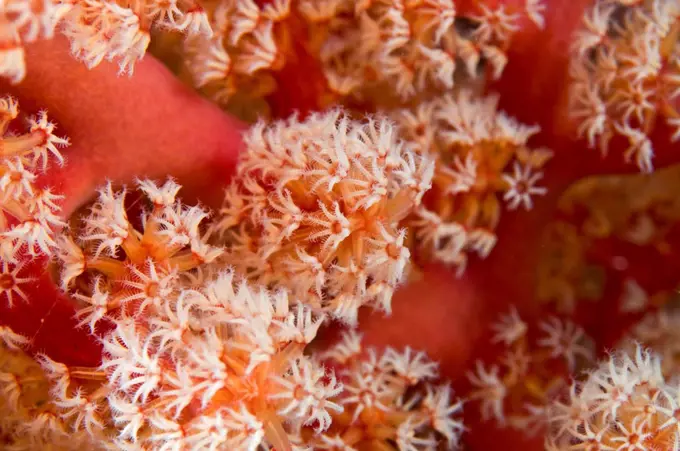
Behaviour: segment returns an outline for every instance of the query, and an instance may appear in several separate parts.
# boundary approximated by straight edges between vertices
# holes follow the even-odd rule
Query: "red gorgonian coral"
[[[41,112],[24,128],[7,124],[16,116],[15,100],[6,99],[0,187],[4,214],[0,317],[0,408],[9,413],[0,422],[0,443],[12,449],[82,446],[122,449],[238,449],[433,449],[463,444],[470,449],[678,449],[673,325],[678,294],[678,114],[680,5],[674,0],[516,1],[382,0],[270,1],[226,0],[201,2],[9,2],[2,10],[2,74],[18,85],[4,87],[27,112],[47,108],[58,129]],[[240,143],[245,128],[176,80],[192,82],[209,98],[246,120],[263,116]],[[92,67],[106,58],[137,67],[131,77],[117,77],[118,68],[105,61],[91,70],[69,56],[69,43],[52,30],[71,38],[71,51]],[[324,354],[340,325],[323,318],[330,313],[358,326],[362,338],[350,331]],[[48,151],[66,159],[64,166],[43,166]],[[392,313],[358,311],[364,303],[376,303]],[[118,194],[140,177],[142,193]],[[439,374],[452,381],[455,393],[431,380]],[[175,74],[149,55],[141,60],[148,46]],[[220,208],[227,185],[227,202],[214,218],[206,211]],[[604,350],[618,351],[598,366]]]

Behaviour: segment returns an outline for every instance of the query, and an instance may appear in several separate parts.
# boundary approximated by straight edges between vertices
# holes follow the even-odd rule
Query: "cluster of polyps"
[[[68,145],[68,140],[54,135],[54,124],[50,123],[45,112],[28,119],[28,130],[23,134],[18,135],[8,132],[9,124],[18,116],[18,105],[14,99],[7,97],[0,100],[0,173],[0,261],[2,265],[0,272],[0,294],[6,294],[9,305],[13,303],[15,295],[26,299],[20,285],[30,280],[20,276],[19,272],[30,256],[52,253],[56,246],[54,229],[64,225],[58,216],[59,208],[56,202],[61,198],[49,189],[38,187],[35,182],[38,172],[47,168],[48,158],[50,154],[63,163],[58,147]]]
[[[414,228],[418,250],[427,258],[457,265],[461,273],[465,268],[469,252],[475,252],[483,258],[487,256],[496,244],[495,231],[501,216],[501,196],[511,210],[521,206],[528,210],[533,206],[532,196],[545,195],[546,189],[536,185],[542,177],[542,167],[553,154],[547,149],[529,149],[527,141],[539,131],[539,127],[520,124],[497,109],[497,97],[477,98],[464,89],[458,95],[448,95],[433,101],[420,103],[416,108],[396,111],[395,116],[404,137],[420,154],[429,155],[436,159],[433,187],[408,223]]]
[[[218,103],[227,104],[236,96],[241,96],[250,103],[249,108],[253,108],[258,99],[274,91],[276,87],[273,72],[281,69],[285,63],[284,54],[288,51],[291,44],[290,28],[290,0],[275,1],[260,7],[254,0],[221,0],[211,7],[209,13],[211,27],[214,31],[212,36],[197,36],[187,41],[186,50],[187,66],[192,75],[195,86],[206,90]]]
[[[137,230],[128,217],[125,201],[126,190],[115,192],[110,184],[100,189],[98,199],[80,225],[76,224],[70,234],[64,235],[60,241],[59,258],[62,264],[61,283],[63,290],[76,286],[74,297],[85,305],[77,313],[82,325],[88,325],[93,332],[97,322],[106,317],[136,316],[144,313],[147,308],[156,308],[175,292],[179,275],[216,260],[222,253],[221,249],[206,244],[200,230],[201,222],[207,217],[207,213],[199,207],[186,207],[174,198],[181,187],[170,180],[160,187],[149,181],[142,181],[138,185],[154,206],[142,215],[142,231]]]
[[[389,311],[393,291],[405,276],[410,254],[405,242],[406,232],[399,224],[419,204],[424,193],[430,188],[434,164],[428,156],[415,153],[397,138],[395,127],[385,118],[369,118],[359,123],[338,110],[313,115],[302,123],[295,118],[267,125],[259,122],[245,136],[246,150],[242,153],[236,176],[227,191],[224,205],[215,226],[228,248],[230,263],[251,279],[260,283],[289,289],[294,298],[320,311],[327,311],[350,323],[355,322],[358,308],[365,304],[373,304]]]
[[[222,249],[208,244],[200,229],[208,213],[197,207],[187,207],[175,199],[180,187],[171,180],[161,186],[148,181],[137,182],[143,196],[133,204],[125,202],[126,191],[104,186],[88,212],[71,218],[71,227],[55,242],[46,228],[47,240],[8,230],[6,252],[21,247],[32,253],[58,251],[61,284],[80,304],[76,314],[94,334],[100,321],[109,322],[109,332],[103,332],[104,359],[98,368],[70,367],[43,356],[37,362],[19,349],[27,340],[4,327],[0,332],[0,404],[7,411],[0,426],[4,439],[18,449],[72,449],[73,445],[96,449],[256,449],[262,446],[285,450],[307,446],[332,447],[339,443],[394,443],[416,449],[430,449],[443,440],[454,447],[463,427],[454,417],[462,405],[451,402],[448,386],[433,387],[427,382],[436,376],[435,365],[419,353],[389,351],[377,361],[373,351],[346,364],[347,391],[316,359],[302,354],[307,344],[313,340],[324,317],[314,310],[324,302],[348,303],[335,311],[352,319],[361,303],[375,298],[387,308],[393,289],[402,278],[410,255],[397,224],[411,212],[430,185],[434,162],[415,154],[396,138],[392,124],[384,119],[355,122],[337,110],[300,123],[294,119],[266,128],[262,123],[249,133],[249,151],[240,163],[239,176],[230,191],[246,189],[263,197],[230,197],[215,227],[228,233],[231,257],[237,256],[247,227],[261,226],[256,258],[281,257],[282,270],[317,262],[325,272],[296,278],[295,292],[318,301],[290,304],[286,293],[253,288],[221,265]],[[64,141],[54,137],[43,115],[33,124],[32,134],[10,138],[4,149],[31,145],[31,151],[16,152],[18,164],[37,164]],[[15,177],[9,171],[3,179],[9,213],[21,210],[11,203],[35,189],[29,176]],[[132,206],[146,202],[140,221],[128,218]],[[231,217],[229,208],[242,208],[252,222],[241,222],[242,216]],[[362,394],[365,383],[375,388],[375,404]],[[358,436],[355,430],[359,422],[372,428]],[[355,410],[349,418],[342,413],[349,405]],[[51,210],[51,225],[62,224]],[[423,389],[422,396],[411,397],[413,389]],[[319,436],[336,422],[335,430]],[[288,276],[275,280],[280,287]]]
[[[359,336],[349,333],[338,346],[324,354],[342,368],[342,385],[313,358],[302,356],[305,345],[314,338],[322,318],[313,319],[309,308],[299,304],[290,312],[285,295],[251,291],[245,284],[235,289],[231,273],[224,273],[200,290],[188,294],[178,307],[184,317],[184,330],[178,335],[175,318],[155,317],[148,332],[130,323],[120,325],[105,344],[108,354],[102,366],[113,372],[112,383],[120,387],[108,397],[117,427],[122,430],[121,437],[149,444],[155,450],[159,441],[183,446],[187,449],[203,449],[209,444],[215,449],[257,449],[261,445],[278,449],[380,449],[394,442],[401,449],[434,449],[441,441],[452,447],[458,444],[463,425],[454,417],[462,410],[462,403],[453,401],[448,385],[434,386],[429,382],[436,377],[436,366],[423,353],[388,351],[378,357],[375,352],[362,353]],[[138,347],[133,352],[128,346],[133,343]]]
[[[314,30],[327,35],[320,48],[319,55],[329,87],[339,95],[364,94],[370,89],[375,89],[374,95],[384,96],[388,93],[400,100],[407,100],[422,92],[452,88],[457,77],[476,78],[483,65],[488,66],[493,77],[499,77],[507,61],[505,51],[511,35],[520,28],[521,19],[527,16],[542,26],[541,6],[538,1],[527,1],[524,6],[486,5],[478,2],[463,15],[457,15],[455,1],[448,0],[403,2],[389,0],[377,2],[327,2],[333,6],[321,7],[310,1],[304,3],[303,15],[315,26]],[[456,70],[459,64],[464,70]]]
[[[655,288],[649,293],[636,272],[641,269],[636,252],[644,251],[657,258],[670,254],[680,223],[680,204],[677,193],[680,188],[680,164],[654,171],[650,174],[615,175],[591,177],[579,181],[566,188],[558,201],[559,215],[546,229],[541,262],[538,266],[537,295],[540,301],[555,304],[558,310],[569,314],[577,307],[579,300],[598,301],[602,299],[606,283],[612,288],[613,274],[622,279],[624,286],[618,287],[623,293],[615,309],[622,313],[641,312],[653,304],[662,305],[656,300],[652,302],[645,298],[658,295]],[[607,240],[623,244],[619,254],[604,258],[593,251]]]
[[[180,187],[171,181],[160,187],[150,182],[140,182],[140,187],[153,206],[142,215],[143,232],[135,229],[128,218],[124,191],[115,192],[110,185],[104,187],[79,231],[74,227],[77,241],[66,235],[61,242],[62,287],[75,287],[74,297],[86,305],[76,313],[92,330],[105,317],[115,328],[103,338],[104,358],[99,368],[74,368],[42,358],[44,372],[34,377],[16,366],[3,368],[1,383],[4,403],[11,403],[12,411],[24,418],[2,427],[14,443],[26,443],[40,450],[49,443],[64,444],[70,435],[96,448],[127,449],[161,449],[165,447],[191,449],[254,449],[266,443],[279,449],[289,449],[301,425],[314,423],[319,430],[327,428],[331,420],[328,411],[342,408],[326,399],[336,395],[342,387],[318,364],[302,355],[305,345],[313,339],[323,318],[313,317],[309,308],[299,304],[291,311],[285,293],[271,294],[236,281],[232,272],[221,272],[214,266],[222,251],[205,243],[198,228],[207,214],[197,207],[186,207],[174,199]],[[31,383],[43,384],[50,395],[39,405],[32,405],[29,390]],[[15,338],[9,330],[6,337]]]
[[[677,450],[680,446],[679,420],[677,414],[679,407],[677,385],[666,381],[662,375],[659,357],[637,346],[636,352],[631,355],[623,353],[613,355],[597,369],[589,374],[585,381],[572,386],[568,399],[554,403],[549,410],[552,429],[546,440],[546,450],[567,450],[580,449],[603,450],[637,450],[642,451],[665,450]]]
[[[65,451],[83,446],[87,449],[99,449],[87,431],[73,432],[72,426],[81,421],[79,412],[71,406],[64,405],[62,409],[51,401],[52,397],[51,392],[66,392],[69,388],[65,386],[51,387],[48,376],[35,359],[21,349],[28,343],[27,339],[14,333],[8,327],[0,327],[0,408],[3,414],[0,420],[0,435],[4,449],[22,450],[52,449],[56,451]]]
[[[304,348],[314,337],[323,318],[314,318],[308,307],[300,305],[291,310],[285,293],[271,294],[238,282],[232,272],[223,272],[197,287],[183,290],[168,298],[143,320],[117,320],[116,329],[104,340],[105,354],[100,370],[106,377],[110,392],[107,398],[119,434],[115,441],[122,446],[141,443],[152,449],[164,449],[171,443],[171,449],[233,449],[254,450],[265,444],[282,450],[291,449],[292,443],[300,443],[299,431],[304,424],[313,425],[317,431],[325,430],[331,422],[330,412],[343,410],[331,398],[340,392],[342,386],[314,360],[303,355]]]
[[[463,403],[452,399],[448,385],[433,385],[437,367],[422,352],[387,350],[381,355],[370,349],[363,353],[359,336],[349,332],[339,344],[321,356],[342,368],[342,384],[315,358],[302,354],[307,344],[314,338],[323,318],[314,316],[309,308],[300,304],[291,309],[286,294],[254,289],[227,270],[164,299],[162,305],[153,305],[144,317],[115,319],[115,329],[104,338],[104,359],[99,368],[68,367],[44,357],[40,361],[43,368],[19,349],[27,340],[2,327],[0,331],[0,405],[4,408],[0,431],[15,449],[72,449],[75,444],[89,449],[144,450],[184,449],[188,450],[327,449],[382,449],[396,444],[400,449],[431,450],[446,442],[448,449],[457,446],[463,427],[458,417]]]
[[[266,445],[285,450],[300,442],[299,432],[304,424],[313,425],[318,431],[325,430],[331,422],[330,412],[339,412],[343,407],[329,400],[343,388],[319,363],[302,355],[306,344],[314,338],[323,318],[313,318],[309,309],[299,304],[291,312],[285,293],[271,294],[236,281],[231,272],[223,272],[198,287],[181,289],[150,306],[143,317],[114,319],[115,329],[104,338],[104,358],[100,368],[74,368],[43,358],[42,369],[17,349],[26,340],[3,328],[4,348],[0,349],[0,405],[7,407],[0,429],[18,449],[44,449],[49,443],[67,449],[75,443],[85,443],[93,449],[233,449],[254,450]]]
[[[20,349],[29,341],[6,329],[0,332],[5,340],[5,347],[0,346],[0,405],[3,409],[3,420],[0,424],[0,432],[8,449],[21,450],[53,449],[57,451],[65,451],[80,447],[86,449],[103,450],[108,442],[107,437],[115,431],[110,420],[110,410],[105,398],[109,391],[109,387],[101,385],[99,379],[101,375],[92,368],[78,367],[67,367],[44,357],[34,358]]]
[[[581,328],[569,321],[554,317],[538,322],[537,327],[522,320],[513,307],[510,312],[493,325],[493,342],[502,346],[502,352],[490,365],[478,359],[475,370],[467,374],[472,387],[467,397],[478,404],[483,420],[492,420],[499,424],[523,430],[530,434],[540,431],[545,424],[547,404],[565,388],[573,373],[593,363],[593,353],[592,344]]]
[[[211,37],[199,36],[188,41],[186,54],[188,67],[193,76],[195,85],[205,89],[218,103],[231,104],[248,99],[252,105],[277,89],[278,73],[289,60],[305,59],[322,70],[326,83],[317,102],[321,104],[351,96],[365,97],[367,93],[380,103],[384,100],[407,100],[424,91],[450,89],[459,77],[476,78],[485,65],[490,68],[493,76],[498,78],[508,60],[505,54],[511,36],[520,28],[527,17],[542,26],[542,6],[539,0],[529,0],[522,6],[486,6],[478,3],[463,15],[457,16],[454,0],[418,1],[414,2],[390,1],[371,2],[357,1],[280,0],[260,5],[254,0],[222,0],[210,8],[210,22],[215,34]]]
[[[205,14],[200,6],[192,0],[159,1],[155,0],[97,0],[85,1],[51,0],[30,1],[24,0],[11,0],[4,3],[0,9],[0,76],[9,78],[14,83],[21,81],[26,73],[23,45],[39,39],[51,39],[57,27],[61,25],[63,33],[71,40],[71,49],[74,55],[91,67],[98,65],[104,59],[119,61],[121,72],[132,72],[135,62],[143,57],[149,44],[151,28],[210,35],[211,31]]]
[[[95,66],[105,59],[118,61],[121,73],[132,73],[135,63],[144,56],[151,39],[152,29],[180,32],[185,32],[191,35],[212,35],[207,16],[199,4],[192,0],[92,0],[94,1],[73,2],[73,7],[63,20],[64,34],[70,39],[72,53],[90,68]]]
[[[635,2],[608,0],[598,0],[586,16],[574,42],[571,72],[573,79],[571,112],[579,122],[579,133],[587,138],[591,147],[598,146],[605,153],[612,137],[619,135],[625,137],[630,144],[625,156],[627,160],[633,159],[642,171],[652,171],[653,145],[649,137],[662,119],[673,132],[672,140],[680,139],[680,113],[677,107],[677,97],[680,93],[680,48],[677,44],[680,27],[680,6],[676,0],[646,0]]]
[[[379,355],[374,349],[364,349],[361,344],[361,337],[354,332],[347,332],[338,343],[324,354],[327,359],[343,369],[340,374],[344,387],[343,391],[334,398],[335,402],[344,407],[344,412],[333,415],[333,422],[329,430],[307,442],[315,449],[331,450],[392,449],[394,445],[401,450],[435,450],[439,444],[446,443],[448,450],[457,446],[464,427],[458,416],[462,410],[462,401],[452,400],[452,391],[448,385],[434,385],[433,380],[437,375],[437,364],[431,361],[421,352],[416,352],[408,348],[402,351],[388,348]]]

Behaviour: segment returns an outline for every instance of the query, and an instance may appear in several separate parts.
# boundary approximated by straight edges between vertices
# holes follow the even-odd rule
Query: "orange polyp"
[[[342,435],[343,441],[350,446],[354,445],[362,440],[364,435],[364,429],[357,426],[350,426]],[[336,421],[340,419],[341,418],[337,418]]]
[[[365,232],[361,231],[357,231],[351,235],[352,243],[352,256],[355,262],[359,262],[363,261],[364,251],[364,240]]]
[[[130,262],[137,265],[143,264],[148,256],[139,238],[135,229],[131,226],[128,229],[128,233],[121,246]]]
[[[384,207],[384,217],[394,218],[398,221],[405,219],[413,210],[415,203],[412,198],[411,194],[401,190],[394,198],[386,200]]]
[[[291,451],[293,449],[287,434],[282,425],[277,415],[269,410],[257,413],[257,417],[263,422],[265,436],[270,445],[277,451]]]
[[[668,34],[664,38],[661,43],[660,48],[660,55],[663,60],[665,60],[670,57],[680,39],[680,20],[676,20]]]
[[[4,157],[15,156],[20,156],[43,144],[45,140],[45,134],[42,130],[38,130],[29,134],[13,137],[3,137],[0,141],[0,155]]]
[[[173,268],[180,272],[189,271],[199,266],[203,263],[202,259],[192,252],[190,251],[184,251],[179,253],[178,253],[169,259],[168,263],[170,268]]]
[[[241,361],[232,357],[227,354],[222,355],[222,360],[237,376],[241,377],[245,375],[245,371],[246,367]]]
[[[99,271],[111,279],[121,278],[126,272],[125,264],[118,260],[108,257],[100,256],[98,257],[86,258],[85,267],[87,269]]]
[[[311,210],[317,207],[314,197],[310,192],[308,187],[300,180],[294,180],[286,183],[286,188],[290,191],[296,202],[296,204],[300,204],[300,208],[308,210]]]
[[[270,371],[276,374],[281,374],[285,372],[289,366],[291,361],[300,356],[301,356],[305,346],[299,343],[289,343],[286,347],[281,350],[274,356],[269,364],[270,366]]]
[[[8,213],[12,216],[20,221],[24,221],[28,220],[31,216],[28,211],[26,207],[21,203],[11,199],[2,203],[2,211]]]
[[[351,208],[355,202],[354,198],[352,196],[351,187],[346,183],[341,181],[336,185],[339,186],[340,192],[346,206]]]
[[[168,259],[170,255],[170,253],[165,247],[164,243],[159,242],[155,237],[151,236],[147,236],[146,229],[145,233],[141,240],[139,244],[142,250],[139,256],[144,255],[148,258],[150,257],[155,261],[162,261]],[[142,259],[138,264],[144,263],[144,259]]]
[[[100,371],[95,368],[79,367],[75,366],[69,368],[69,373],[70,377],[77,379],[90,380],[105,381],[107,377],[107,373],[103,371]]]

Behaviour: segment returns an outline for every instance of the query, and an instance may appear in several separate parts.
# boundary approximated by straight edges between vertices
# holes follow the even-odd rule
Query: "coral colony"
[[[680,167],[672,162],[680,156],[680,2],[676,0],[508,1],[418,0],[7,0],[0,2],[0,74],[6,94],[0,101],[0,444],[2,450],[264,450],[409,451],[455,449],[515,449],[643,451],[680,451],[680,282],[677,247],[680,237]],[[87,202],[65,211],[62,186],[49,187],[50,174],[69,166],[69,145],[78,146],[57,129],[60,110],[20,112],[21,87],[32,71],[31,46],[51,41],[95,73],[118,64],[121,83],[134,82],[141,59],[158,59],[198,95],[245,121],[236,168],[222,179],[223,203],[215,209],[180,199],[184,191],[171,172],[154,181],[138,173],[133,184],[102,178]],[[492,285],[498,269],[493,263],[509,238],[503,227],[537,223],[539,214],[547,218],[537,236],[516,237],[516,246],[538,242],[528,299],[501,299],[457,371],[410,346],[373,346],[361,327],[365,310],[388,324],[400,289],[428,277],[430,267],[443,267],[448,278],[463,287],[468,276]],[[521,112],[522,121],[506,110],[502,85],[520,41],[560,22],[566,10],[577,17],[559,45],[565,86],[560,119],[568,131],[557,131],[540,113]],[[100,351],[90,366],[60,360],[33,341],[40,330],[21,333],[9,314],[24,305],[38,305],[40,295],[31,285],[47,283],[72,312],[73,328]],[[576,164],[582,148],[588,156],[597,149],[615,170]],[[482,446],[477,437],[511,431],[510,438]],[[58,347],[80,346],[56,335],[50,338]],[[417,312],[423,300],[413,299],[405,308]],[[457,303],[456,292],[440,303]]]

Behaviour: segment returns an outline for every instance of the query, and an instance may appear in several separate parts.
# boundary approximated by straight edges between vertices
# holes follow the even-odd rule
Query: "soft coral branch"
[[[240,124],[206,101],[195,95],[178,81],[157,61],[149,57],[139,64],[134,78],[118,77],[116,65],[107,63],[90,70],[69,56],[67,43],[63,38],[31,44],[26,49],[26,56],[31,68],[24,81],[16,87],[1,86],[4,90],[19,98],[25,111],[46,108],[58,124],[60,133],[70,138],[74,144],[65,155],[67,162],[62,168],[53,167],[39,180],[65,196],[62,215],[66,218],[95,195],[95,188],[109,180],[116,184],[127,183],[138,177],[161,178],[171,175],[184,185],[183,198],[198,198],[208,204],[221,198],[222,187],[229,179],[240,144]],[[26,289],[30,303],[19,303],[9,310],[3,303],[0,323],[12,325],[16,332],[31,338],[31,349],[35,352],[45,352],[55,359],[69,364],[94,364],[100,357],[100,352],[86,328],[75,329],[73,302],[58,290],[42,260],[34,260],[24,271],[40,278],[39,282]]]
[[[116,183],[124,183],[141,176],[152,178],[164,177],[168,174],[175,176],[193,198],[200,193],[214,193],[218,198],[221,190],[215,188],[226,182],[234,165],[240,141],[240,124],[181,84],[168,70],[152,57],[145,58],[139,65],[134,77],[120,77],[114,64],[107,63],[90,70],[70,57],[66,39],[32,43],[25,50],[32,69],[19,86],[5,89],[18,97],[26,109],[46,108],[57,121],[60,129],[74,144],[67,154],[68,164],[59,170],[51,171],[44,178],[44,182],[57,188],[67,197],[63,215],[68,215],[92,196],[95,188],[108,179]],[[213,199],[201,198],[207,203]]]

